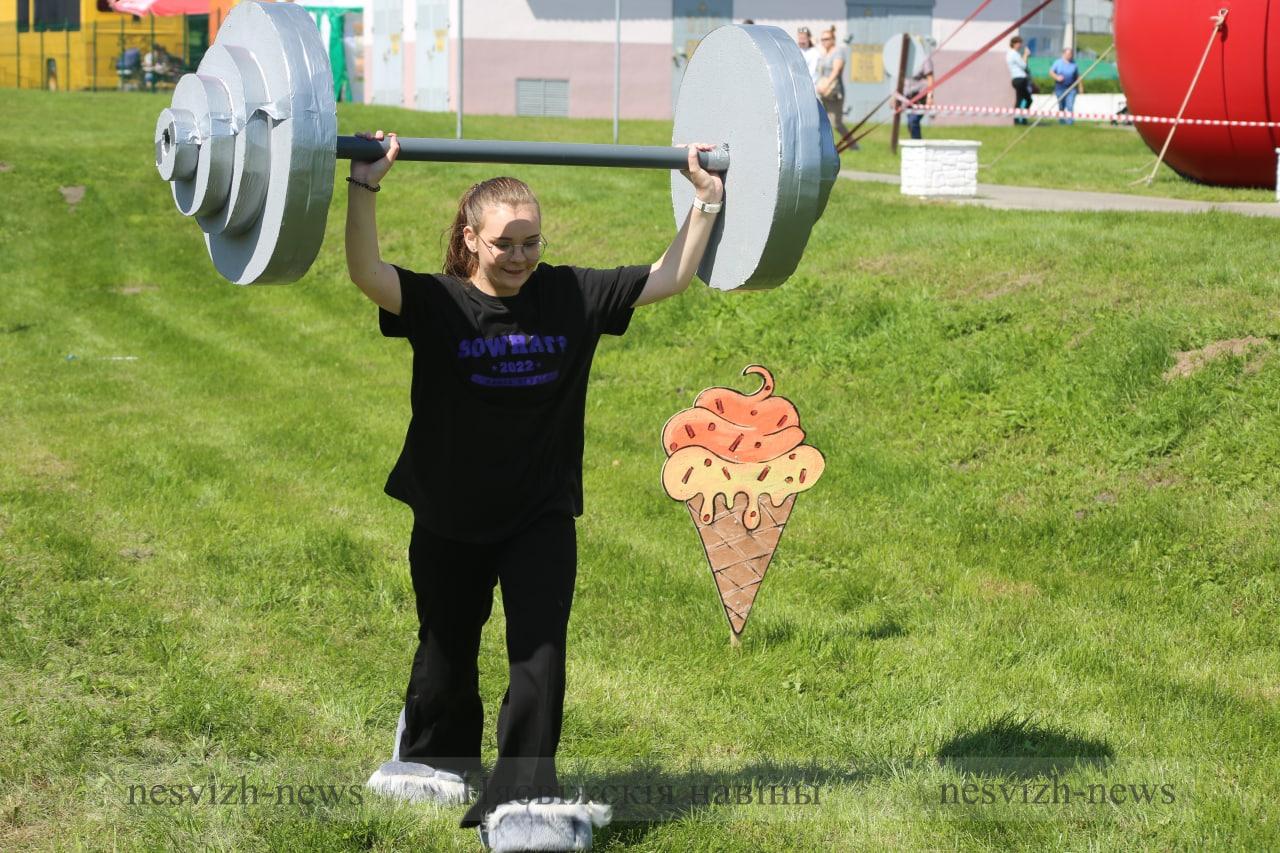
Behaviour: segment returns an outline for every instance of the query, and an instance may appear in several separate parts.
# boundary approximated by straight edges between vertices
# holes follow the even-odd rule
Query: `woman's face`
[[[473,279],[478,284],[485,282],[500,296],[513,295],[524,285],[537,265],[541,252],[541,232],[539,208],[535,205],[494,205],[486,208],[478,231],[466,226],[462,234],[468,249],[477,255],[478,267]]]
[[[834,49],[835,43],[835,37],[828,33],[824,33],[820,38],[821,46],[824,51],[828,53]]]

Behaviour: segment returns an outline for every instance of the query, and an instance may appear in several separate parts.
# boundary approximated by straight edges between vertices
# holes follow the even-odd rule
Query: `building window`
[[[17,0],[16,13],[16,23],[18,32],[27,32],[30,28],[29,0]]]
[[[553,116],[564,117],[568,116],[569,96],[569,81],[520,78],[516,80],[516,114],[523,116]]]
[[[78,31],[80,27],[80,0],[34,0],[34,13],[33,28],[38,31],[60,31],[67,30]]]

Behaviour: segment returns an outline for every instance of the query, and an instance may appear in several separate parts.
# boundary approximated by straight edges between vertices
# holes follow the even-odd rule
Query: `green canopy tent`
[[[335,7],[331,6],[317,7],[304,5],[304,9],[312,15],[322,36],[326,37],[334,85],[335,100],[340,101],[351,101],[352,94],[344,44],[345,16],[350,13],[363,14],[363,7]]]

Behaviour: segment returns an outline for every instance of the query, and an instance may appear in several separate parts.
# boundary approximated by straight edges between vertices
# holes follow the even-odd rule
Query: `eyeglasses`
[[[522,251],[525,258],[532,260],[538,259],[548,246],[548,242],[541,235],[535,239],[520,243],[500,239],[490,243],[477,235],[478,240],[489,248],[495,260],[503,259],[513,256],[517,250]]]

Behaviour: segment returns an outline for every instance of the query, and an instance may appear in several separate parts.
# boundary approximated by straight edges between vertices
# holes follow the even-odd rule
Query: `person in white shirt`
[[[818,63],[822,53],[821,49],[813,43],[810,28],[802,26],[797,31],[796,40],[804,57],[811,77],[816,86],[818,80]]]
[[[1014,36],[1010,41],[1010,47],[1006,54],[1006,61],[1015,95],[1015,108],[1024,109],[1030,109],[1032,102],[1032,92],[1031,81],[1028,66],[1029,49],[1024,46],[1023,39],[1019,36]],[[1024,125],[1029,123],[1028,118],[1015,116],[1014,123]]]

